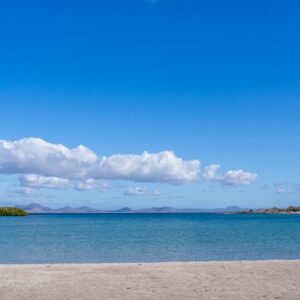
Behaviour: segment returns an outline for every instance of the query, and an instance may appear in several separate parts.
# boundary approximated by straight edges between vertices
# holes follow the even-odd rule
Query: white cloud
[[[217,171],[219,170],[220,166],[221,165],[216,164],[212,164],[210,165],[204,169],[204,171],[203,178],[207,180],[215,180],[217,177]]]
[[[235,186],[248,185],[256,181],[257,177],[257,174],[248,172],[244,172],[243,170],[230,170],[225,173],[226,174],[220,175],[217,174],[219,169],[220,169],[220,165],[216,164],[211,164],[211,165],[205,168],[204,171],[203,178],[206,180],[217,182],[221,184]]]
[[[144,195],[149,191],[145,188],[139,187],[131,188],[131,187],[127,189],[124,193],[126,195]]]
[[[98,189],[99,190],[107,190],[109,186],[102,181],[91,178],[79,181],[70,181],[69,179],[56,177],[49,177],[33,174],[24,174],[19,176],[19,181],[21,186],[25,188],[29,188],[32,190],[36,188],[59,189],[74,188],[81,191]]]
[[[87,179],[77,183],[75,186],[76,191],[77,190],[84,191],[98,189],[96,190],[101,190],[103,191],[108,189],[109,188],[108,184],[107,184],[102,181],[91,178],[90,178],[88,179]]]
[[[234,185],[248,185],[256,181],[257,177],[257,174],[252,173],[248,172],[244,172],[243,170],[230,170],[226,172],[222,180],[225,184]]]
[[[81,178],[85,177],[87,172],[97,163],[97,156],[92,151],[85,147],[81,146],[71,149],[59,144],[52,144],[38,138],[26,138],[13,142],[0,140],[0,172],[8,174],[16,174],[20,173],[25,174],[36,174],[51,177],[56,177],[72,179]]]
[[[281,182],[275,183],[275,185],[277,188],[276,193],[279,194],[297,195],[299,195],[300,193],[300,184],[288,181],[283,181]]]
[[[287,192],[287,190],[283,188],[278,188],[276,192],[278,194],[286,194]]]
[[[55,144],[49,143],[39,138],[25,138],[20,140],[12,142],[13,141],[0,140],[0,173],[5,174],[35,174],[42,178],[36,178],[32,181],[38,181],[37,186],[38,184],[52,186],[48,181],[53,181],[53,178],[63,179],[74,180],[87,180],[91,178],[99,180],[105,179],[116,180],[126,180],[150,182],[161,182],[180,183],[193,181],[197,179],[200,168],[200,161],[196,160],[186,161],[178,157],[171,151],[165,151],[157,153],[153,153],[145,152],[140,155],[128,154],[118,154],[107,157],[99,157],[89,149],[81,145],[75,148],[70,149],[60,144]]]
[[[182,183],[195,181],[199,178],[200,166],[200,160],[185,160],[175,155],[173,151],[164,151],[156,153],[150,153],[146,151],[141,154],[114,154],[110,156],[97,156],[93,151],[82,145],[74,148],[69,148],[60,144],[53,144],[45,141],[39,138],[25,138],[17,141],[12,141],[0,140],[0,174],[20,174],[19,178],[21,186],[25,187],[36,188],[62,189],[71,187],[78,190],[105,189],[108,187],[102,180],[125,180],[139,182]],[[248,185],[256,180],[257,175],[253,173],[245,172],[241,170],[230,170],[222,175],[217,175],[220,165],[213,164],[205,168],[203,176],[204,179],[217,182],[228,185]]]
[[[35,194],[35,190],[29,187],[23,187],[17,190],[16,191],[17,194],[24,196],[31,196]]]
[[[127,155],[113,155],[109,157],[103,157],[98,167],[93,173],[93,177],[97,178],[114,179],[118,179],[149,182],[172,182],[177,183],[193,181],[197,179],[200,169],[200,161],[196,160],[184,161],[183,159],[179,158],[171,151],[165,151],[157,153],[150,153],[145,151],[140,155],[135,155],[131,154]]]
[[[140,187],[133,187],[135,188],[129,187],[124,193],[124,195],[131,196],[159,196],[161,193],[157,190],[155,190],[151,191],[146,188]]]
[[[64,189],[68,187],[69,187],[69,183],[70,183],[68,179],[56,177],[50,177],[42,176],[34,174],[24,174],[19,177],[19,179],[21,186],[26,187],[33,188],[37,188],[58,189]]]

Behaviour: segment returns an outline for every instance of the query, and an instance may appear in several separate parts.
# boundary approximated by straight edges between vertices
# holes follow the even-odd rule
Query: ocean
[[[155,262],[178,261],[205,261],[238,260],[300,259],[300,215],[235,215],[207,214],[71,214],[67,215],[30,215],[26,217],[0,217],[0,264],[23,263],[92,263],[115,262]]]

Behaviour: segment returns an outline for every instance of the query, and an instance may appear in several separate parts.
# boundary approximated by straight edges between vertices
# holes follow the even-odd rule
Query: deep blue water
[[[282,259],[300,259],[300,215],[225,215],[203,214],[109,214],[87,215],[31,215],[27,217],[0,217],[0,263],[34,263],[129,262],[186,261],[223,260]]]

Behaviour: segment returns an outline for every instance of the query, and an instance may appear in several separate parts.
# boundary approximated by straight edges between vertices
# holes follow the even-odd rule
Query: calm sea
[[[0,263],[72,263],[123,262],[193,261],[222,260],[285,259],[300,259],[300,215],[230,215],[196,214],[104,214],[95,215],[84,214],[80,215],[31,215],[27,217],[0,217]]]

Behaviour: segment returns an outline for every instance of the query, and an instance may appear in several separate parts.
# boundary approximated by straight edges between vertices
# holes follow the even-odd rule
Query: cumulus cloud
[[[206,180],[217,182],[221,184],[228,185],[237,186],[248,185],[256,181],[257,177],[257,174],[248,172],[244,172],[243,170],[230,170],[226,172],[226,173],[222,175],[218,175],[217,173],[221,166],[217,164],[212,164],[207,167],[204,170],[203,178]]]
[[[164,151],[156,153],[150,153],[146,151],[140,155],[128,154],[115,154],[117,155],[99,157],[91,150],[81,145],[72,149],[60,144],[53,144],[45,141],[39,138],[26,138],[16,141],[12,141],[0,140],[0,173],[5,174],[26,174],[21,180],[25,186],[42,185],[50,187],[55,184],[59,185],[68,183],[62,179],[73,180],[88,180],[91,178],[97,180],[109,179],[112,180],[126,180],[150,182],[163,182],[180,183],[193,181],[197,179],[200,168],[200,161],[196,160],[184,160],[178,157],[171,151]]]
[[[107,189],[107,185],[102,180],[125,180],[139,182],[154,182],[178,184],[188,182],[194,182],[199,178],[200,166],[200,160],[185,160],[175,155],[174,151],[163,151],[155,153],[150,153],[146,151],[140,154],[114,154],[110,156],[99,156],[87,147],[80,145],[74,148],[69,148],[61,144],[56,144],[50,143],[39,138],[26,138],[15,141],[0,140],[0,174],[20,174],[19,180],[22,187],[55,189],[74,188],[78,190]],[[230,170],[222,175],[217,175],[220,165],[213,164],[205,168],[203,176],[204,179],[217,182],[228,185],[248,185],[256,180],[258,175],[240,170]],[[142,191],[135,190],[128,192],[137,193]]]
[[[19,177],[19,179],[21,186],[26,187],[33,188],[37,188],[58,189],[63,189],[68,188],[70,183],[68,179],[56,177],[50,177],[42,176],[34,174],[24,174]]]
[[[203,178],[207,180],[215,180],[217,177],[217,171],[219,170],[220,166],[221,165],[216,164],[212,164],[208,166],[204,169],[204,171]]]
[[[171,151],[165,151],[157,153],[150,153],[146,151],[139,155],[135,155],[131,154],[127,155],[113,155],[109,157],[103,157],[98,167],[93,173],[93,177],[97,178],[114,179],[118,179],[149,182],[189,182],[197,179],[200,169],[200,161],[194,160],[186,161],[178,157]]]
[[[13,174],[36,174],[45,176],[72,179],[84,178],[90,169],[94,167],[98,159],[95,153],[81,145],[75,148],[70,149],[60,144],[52,144],[38,138],[26,138],[12,142],[10,141],[0,140],[0,173]]]
[[[151,191],[146,188],[140,187],[133,187],[135,188],[129,187],[124,193],[124,195],[131,196],[159,196],[160,194],[161,193],[157,190],[155,190]]]
[[[96,190],[101,190],[103,191],[108,189],[110,187],[105,182],[101,181],[92,178],[88,178],[90,179],[87,179],[77,183],[75,186],[76,191],[77,190],[84,191],[98,189]]]

